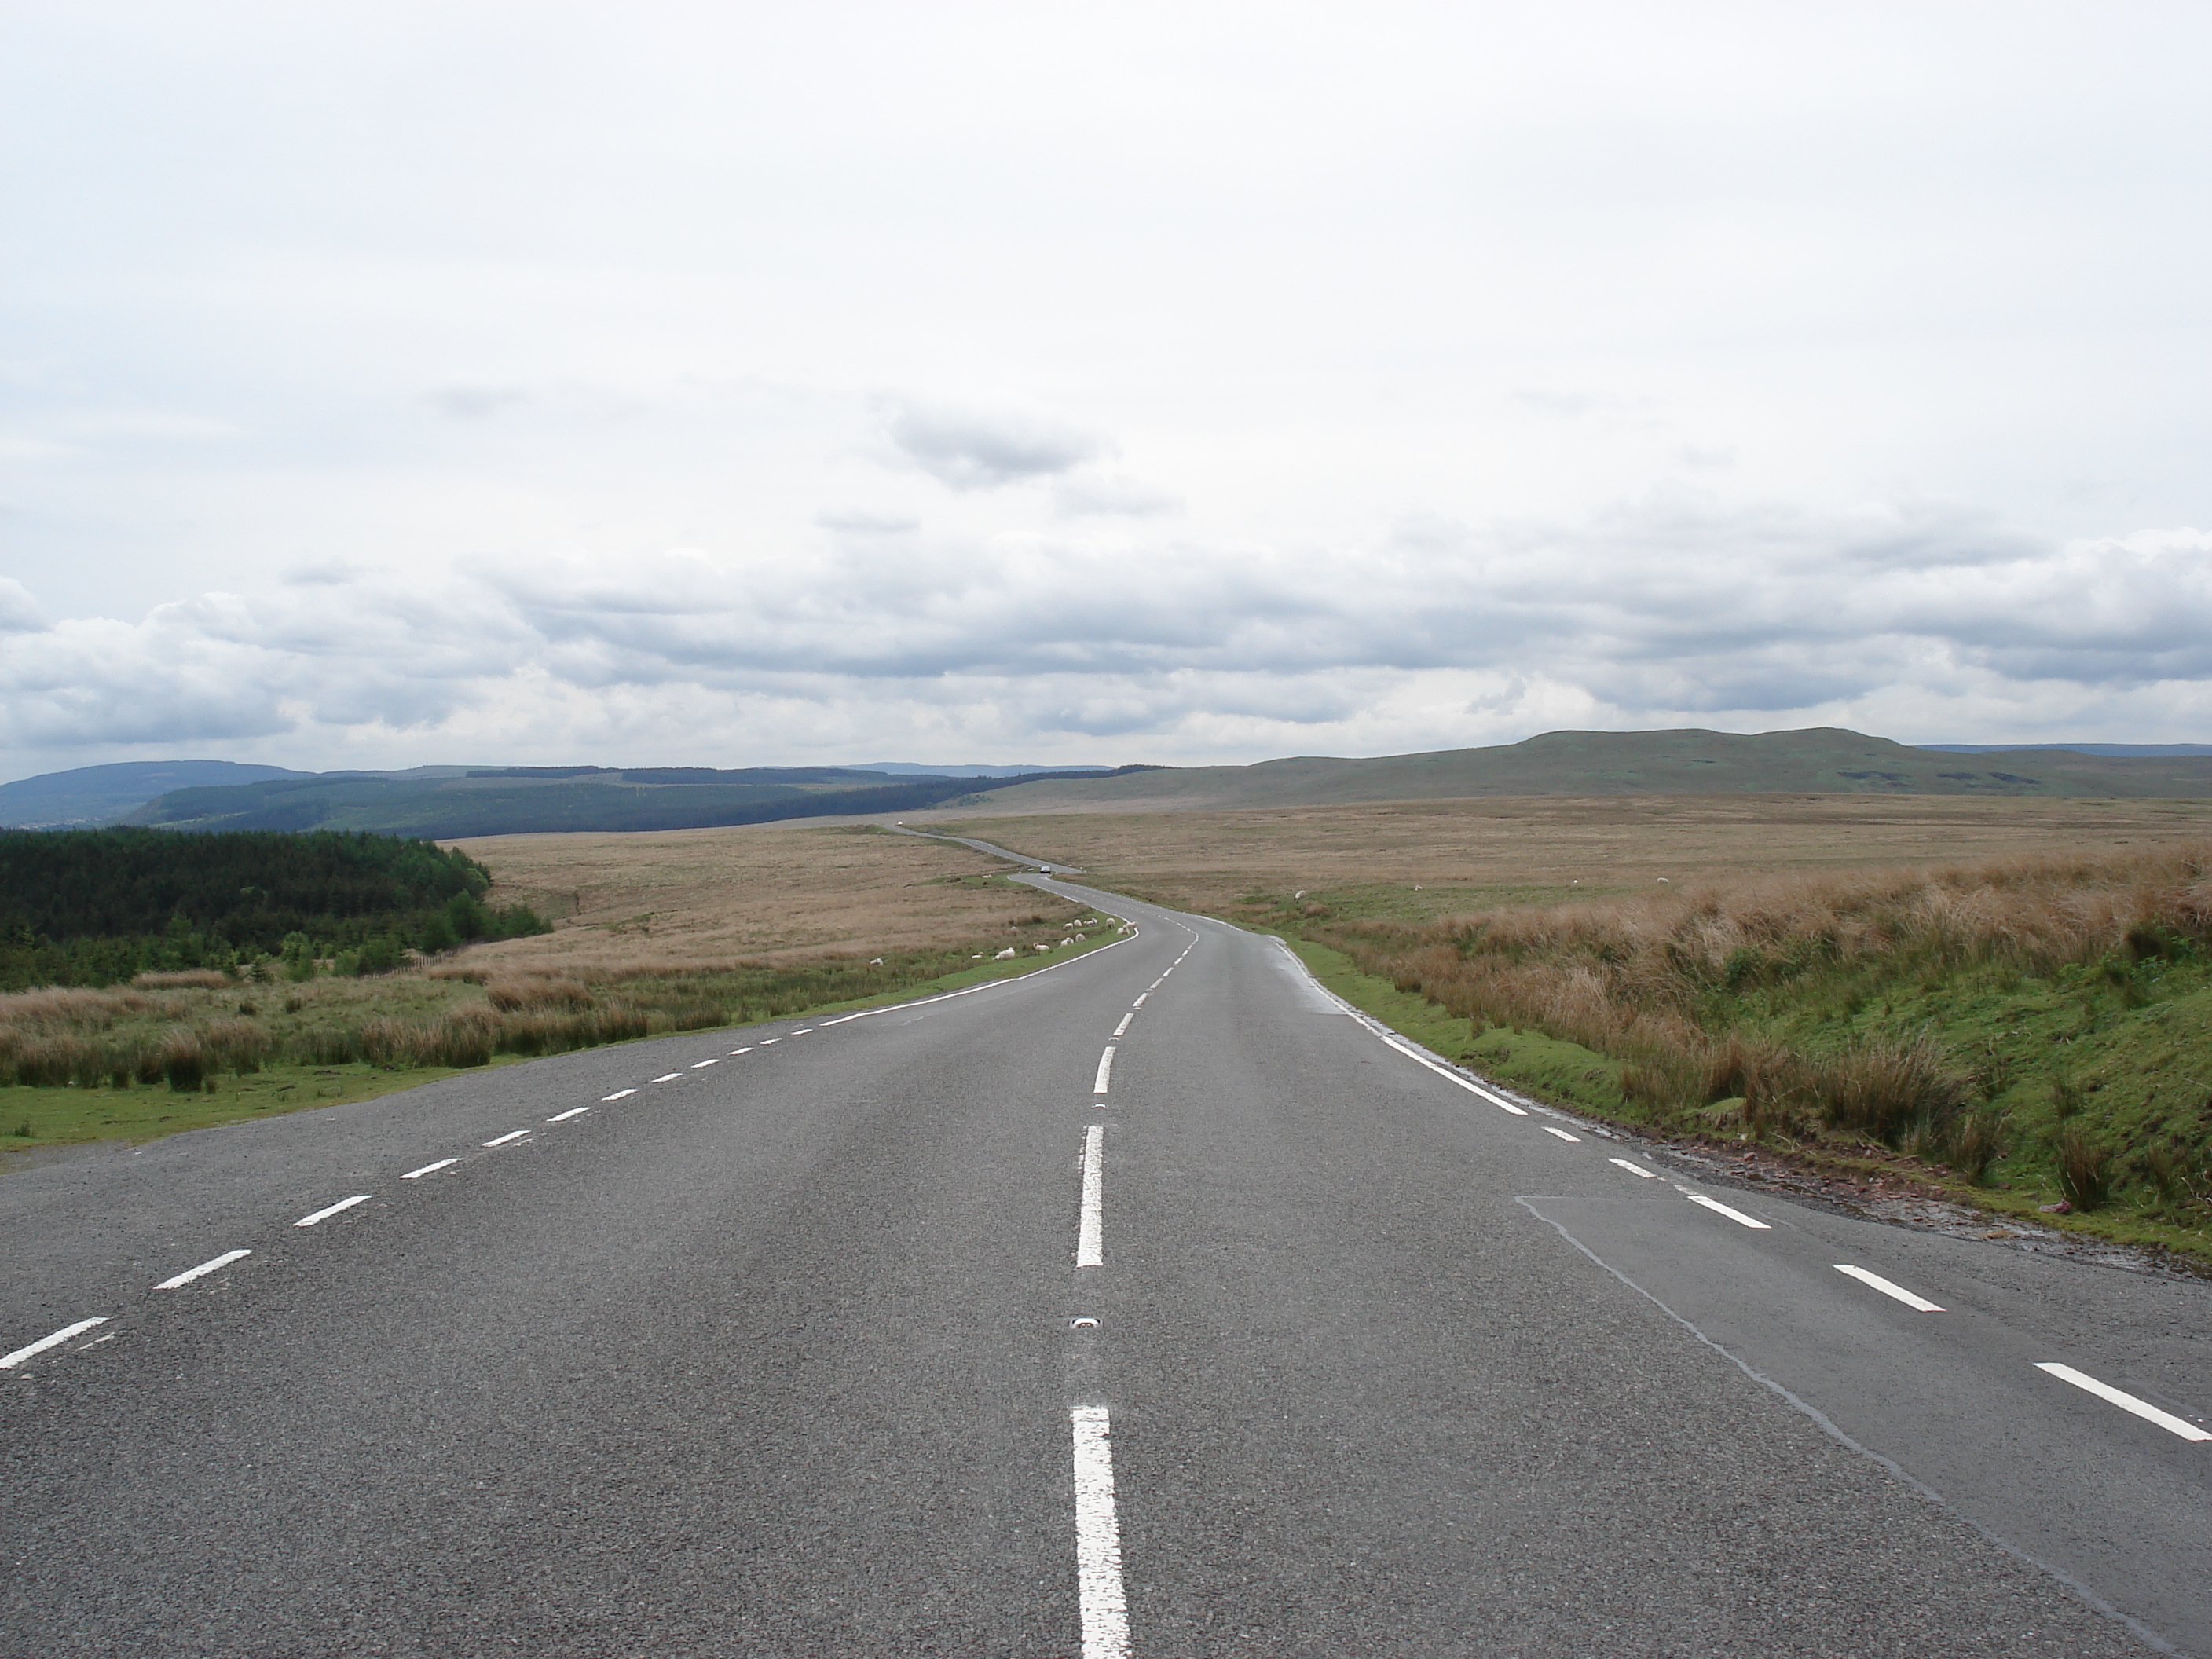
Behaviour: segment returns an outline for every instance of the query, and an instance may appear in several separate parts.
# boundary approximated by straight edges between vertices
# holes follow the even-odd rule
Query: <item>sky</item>
[[[112,761],[198,756],[321,769],[447,763],[1218,763],[1467,747],[1565,728],[1847,726],[1906,741],[2212,740],[2212,9],[2199,3],[1498,4],[820,4],[10,0],[0,11],[0,778]]]

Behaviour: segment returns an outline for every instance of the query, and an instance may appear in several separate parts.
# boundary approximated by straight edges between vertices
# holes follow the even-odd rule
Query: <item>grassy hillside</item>
[[[1761,1144],[1811,1165],[1962,1189],[1989,1206],[2030,1212],[2058,1202],[2101,1231],[2212,1258],[2212,843],[2186,848],[2085,858],[2014,858],[1954,866],[1717,883],[1696,891],[1506,908],[1420,923],[1340,917],[1325,891],[1276,902],[1276,921],[1465,1022],[1460,1053],[1479,1068],[1567,1104],[1675,1134]]]
[[[310,775],[277,767],[216,761],[124,763],[76,769],[0,784],[0,826],[34,829],[94,827],[120,822],[131,811],[162,793],[185,788],[230,785]]]
[[[362,830],[409,836],[448,838],[522,833],[672,830],[744,824],[818,815],[910,811],[1001,787],[992,779],[917,777],[887,780],[880,775],[844,769],[610,769],[581,767],[477,769],[456,775],[316,775],[226,787],[179,789],[151,801],[130,816],[131,823],[191,830]]]
[[[1972,755],[1916,749],[1838,728],[1747,735],[1690,730],[1638,732],[1558,732],[1514,744],[1369,759],[1291,758],[1241,767],[1155,769],[1111,779],[1029,782],[1000,791],[989,803],[993,812],[1216,809],[1491,796],[1615,796],[1637,794],[1818,793],[2212,798],[2212,756],[2109,757],[2055,750]]]

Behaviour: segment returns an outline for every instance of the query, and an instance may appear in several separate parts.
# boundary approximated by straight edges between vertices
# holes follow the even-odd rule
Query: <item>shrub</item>
[[[207,1060],[198,1036],[187,1032],[173,1032],[164,1041],[160,1052],[161,1071],[172,1090],[179,1092],[198,1091],[206,1079]]]
[[[1893,1147],[1915,1127],[1938,1132],[1958,1113],[1965,1093],[1964,1081],[1948,1072],[1940,1047],[1925,1031],[1907,1042],[1874,1039],[1812,1066],[1812,1086],[1827,1122],[1858,1131]]]

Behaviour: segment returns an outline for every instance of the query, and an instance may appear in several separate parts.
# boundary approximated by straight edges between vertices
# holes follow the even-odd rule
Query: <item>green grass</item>
[[[321,1066],[278,1062],[241,1074],[219,1073],[197,1091],[179,1091],[162,1083],[125,1087],[0,1087],[0,1164],[42,1148],[100,1142],[137,1143],[178,1133],[398,1092],[485,1067],[374,1066],[362,1061]],[[1109,927],[1049,956],[1030,950],[1011,961],[975,960],[858,998],[805,1000],[805,982],[787,986],[774,1013],[760,1012],[746,1023],[793,1019],[880,1006],[1027,974],[1102,948],[1121,937]],[[451,1009],[469,988],[460,981],[390,981],[378,1012],[425,1017]],[[514,1064],[532,1056],[499,1053],[487,1062],[491,1068]],[[941,963],[954,953],[913,953]],[[658,1040],[672,1032],[658,1030],[641,1040]],[[823,990],[836,984],[834,976],[816,982]],[[738,1029],[716,1024],[697,1029]]]

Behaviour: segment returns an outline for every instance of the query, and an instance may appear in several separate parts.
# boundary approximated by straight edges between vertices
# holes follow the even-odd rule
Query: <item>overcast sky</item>
[[[2212,741],[2212,7],[2191,4],[1290,5],[439,3],[6,3],[0,25],[0,775],[187,754],[323,769],[453,763],[1202,762],[1463,747],[1566,727],[1847,726],[1906,740]]]

